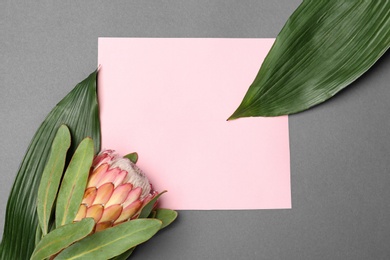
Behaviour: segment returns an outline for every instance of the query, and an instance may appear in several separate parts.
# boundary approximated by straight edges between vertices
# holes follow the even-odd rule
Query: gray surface
[[[307,112],[290,117],[291,172],[293,210],[227,211],[180,211],[180,217],[176,223],[136,250],[133,259],[388,259],[390,255],[390,242],[389,200],[390,196],[389,155],[390,146],[389,131],[390,91],[388,87],[390,62],[388,54],[365,77],[330,101]],[[0,229],[3,230],[6,201],[21,159],[34,133],[46,115],[58,101],[93,70],[97,63],[97,40],[98,36],[149,37],[242,37],[250,38],[275,37],[292,11],[299,5],[300,0],[206,1],[39,1],[21,2],[2,0],[0,4],[0,136],[0,161],[3,169],[0,175]]]

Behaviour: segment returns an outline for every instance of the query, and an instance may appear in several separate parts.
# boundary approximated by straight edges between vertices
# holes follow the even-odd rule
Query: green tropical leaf
[[[63,124],[67,125],[70,130],[73,142],[68,153],[73,154],[76,148],[74,144],[79,144],[86,136],[90,136],[94,140],[96,149],[100,151],[100,126],[97,101],[96,82],[97,71],[95,71],[79,84],[61,101],[56,106],[48,115],[35,134],[28,148],[20,167],[10,194],[7,205],[3,235],[0,247],[0,259],[29,259],[35,247],[35,236],[38,224],[38,220],[36,208],[37,194],[40,181],[56,131]]]
[[[57,260],[66,259],[109,259],[125,252],[131,248],[148,240],[159,230],[162,224],[158,219],[137,219],[131,221],[125,222],[114,227],[98,232],[79,241],[62,251],[56,258]]]
[[[94,155],[94,146],[92,138],[85,138],[79,145],[74,154],[65,172],[58,195],[55,213],[55,219],[56,227],[71,223],[75,218],[81,204],[86,186],[88,178]]]
[[[176,211],[169,209],[165,209],[159,208],[161,209],[156,209],[156,215],[153,217],[162,221],[162,224],[161,229],[166,227],[172,223],[177,217],[177,215],[178,215]]]
[[[48,234],[42,238],[42,239],[36,247],[31,257],[31,260],[42,260],[47,258],[58,253],[65,248],[69,246],[75,242],[85,237],[92,232],[95,225],[94,219],[90,218],[86,218],[78,222],[68,224],[60,227],[52,231]]]
[[[53,205],[58,191],[64,168],[68,149],[69,149],[71,142],[71,138],[69,130],[66,125],[62,125],[58,130],[51,147],[51,149],[47,163],[44,169],[38,191],[37,208],[38,217],[40,225],[42,229],[42,234],[45,235],[48,233],[48,227]]]
[[[390,1],[384,0],[355,1],[350,0],[304,0],[303,2],[288,20],[284,27],[277,37],[273,46],[264,61],[254,81],[248,90],[241,104],[229,119],[254,116],[276,116],[297,113],[325,101],[354,81],[370,68],[387,50],[390,46]]]

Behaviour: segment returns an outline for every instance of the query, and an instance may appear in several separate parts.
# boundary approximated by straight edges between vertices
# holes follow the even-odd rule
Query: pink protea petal
[[[119,186],[120,184],[124,183],[124,180],[127,175],[127,171],[122,170],[116,177],[114,181],[113,182],[115,187]]]
[[[88,207],[92,205],[92,204],[95,199],[97,192],[97,191],[96,187],[90,187],[86,189],[84,195],[82,202],[82,204],[84,204]]]
[[[108,163],[113,160],[117,158],[118,157],[118,153],[117,155],[114,150],[103,150],[97,155],[93,161],[92,165],[93,167],[97,167],[102,164],[104,163]]]
[[[137,213],[140,208],[141,208],[142,204],[143,203],[139,200],[137,200],[135,201],[129,205],[127,207],[123,208],[121,215],[119,217],[114,223],[120,223],[129,219],[136,213]]]
[[[108,162],[110,158],[108,154],[104,153],[100,154],[94,158],[92,165],[92,167],[97,167],[99,164],[106,163]]]
[[[95,186],[99,188],[102,185],[109,182],[112,183],[120,172],[121,170],[118,168],[115,168],[108,170],[100,179]]]
[[[123,203],[123,207],[125,208],[129,205],[133,203],[135,201],[139,199],[142,192],[142,189],[139,187],[132,189],[129,193],[127,197]]]
[[[95,169],[93,171],[89,177],[89,178],[88,182],[87,187],[97,187],[97,184],[102,177],[107,172],[109,165],[105,163],[101,165]]]
[[[151,191],[151,185],[148,179],[141,169],[139,168],[127,158],[118,158],[111,162],[111,167],[118,167],[123,170],[125,170],[129,173],[125,177],[124,182],[128,182],[133,184],[134,187],[141,187],[142,189],[142,193],[141,197],[142,199],[148,195]]]
[[[116,204],[104,209],[103,214],[99,222],[104,222],[109,221],[114,222],[121,214],[122,210],[122,206],[118,204]]]
[[[85,218],[87,210],[87,206],[83,204],[81,204],[79,208],[78,213],[77,213],[75,218],[74,221],[79,221],[84,218]]]
[[[130,218],[130,220],[133,220],[138,218],[139,217],[139,213],[141,209],[137,212],[137,213]]]
[[[120,185],[116,188],[115,189],[111,196],[109,200],[106,204],[105,207],[108,207],[115,204],[121,204],[125,201],[129,194],[132,188],[132,184],[128,183],[127,183]]]
[[[103,206],[97,204],[92,206],[87,209],[86,216],[85,216],[86,218],[90,217],[94,219],[96,224],[97,223],[98,223],[103,213]]]
[[[106,183],[100,186],[97,190],[96,196],[94,202],[93,200],[93,205],[97,204],[101,204],[104,205],[108,202],[110,198],[113,193],[114,189],[114,185],[110,182],[111,183]]]
[[[97,224],[96,223],[95,232],[98,232],[104,230],[113,226],[113,222],[111,221],[104,221],[106,222],[101,222]]]

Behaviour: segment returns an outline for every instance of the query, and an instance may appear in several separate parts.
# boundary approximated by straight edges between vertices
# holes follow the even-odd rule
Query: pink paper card
[[[246,118],[230,121],[226,121],[240,103],[249,86],[258,72],[262,61],[273,44],[274,39],[265,39],[137,38],[99,38],[98,62],[100,66],[98,81],[102,136],[102,147],[115,150],[123,155],[136,151],[139,155],[138,165],[147,175],[156,191],[169,190],[160,201],[160,206],[180,210],[247,209],[291,208],[288,117],[264,118]]]

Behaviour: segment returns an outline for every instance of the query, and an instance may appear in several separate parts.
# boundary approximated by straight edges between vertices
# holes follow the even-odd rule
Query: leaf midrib
[[[76,184],[76,181],[73,181],[72,184],[72,188],[69,196],[68,197],[67,203],[65,209],[61,223],[61,225],[64,225],[65,223],[67,214],[69,210],[71,199],[73,196]],[[81,171],[82,165],[80,164],[79,163],[75,180],[78,180]],[[85,159],[87,152],[86,150],[83,154],[82,159],[83,159],[82,162]]]
[[[129,233],[123,236],[119,237],[115,238],[117,239],[112,240],[109,242],[100,246],[94,248],[90,250],[80,254],[68,259],[76,259],[90,253],[100,249],[101,248],[105,247],[119,240],[136,234],[144,231],[151,228],[152,227],[148,227],[143,229],[136,231],[138,232],[130,233]]]

